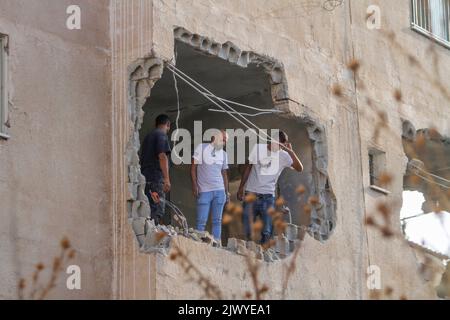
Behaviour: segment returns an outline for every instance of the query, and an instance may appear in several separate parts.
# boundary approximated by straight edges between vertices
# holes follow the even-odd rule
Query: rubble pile
[[[142,252],[149,253],[160,253],[168,256],[170,250],[171,240],[177,236],[184,236],[195,241],[200,242],[238,254],[238,255],[247,256],[267,262],[272,262],[286,258],[295,250],[296,245],[299,245],[305,234],[309,228],[296,226],[290,224],[286,230],[285,234],[275,236],[273,240],[275,245],[269,248],[265,249],[259,244],[253,241],[247,241],[240,239],[232,238],[228,239],[227,245],[223,246],[207,231],[199,231],[192,228],[185,230],[169,225],[155,225],[153,219],[140,217],[139,218],[129,219]]]

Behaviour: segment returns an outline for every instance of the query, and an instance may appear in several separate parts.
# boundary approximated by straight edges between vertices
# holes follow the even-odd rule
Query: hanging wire
[[[168,69],[178,77],[185,82],[194,89],[215,105],[227,113],[246,128],[249,129],[257,129],[258,131],[256,134],[261,140],[266,141],[269,139],[275,143],[282,145],[278,140],[271,137],[250,120],[246,118],[230,106],[222,99],[219,98],[207,89],[193,79],[177,68],[171,63],[168,63]],[[222,103],[224,105],[221,105],[211,98],[213,97]],[[264,138],[258,133],[261,132],[268,138]],[[234,115],[235,114],[241,117],[240,119]],[[225,109],[225,105],[229,110]]]
[[[450,167],[443,167],[445,168],[440,168],[436,170],[433,171],[437,172],[450,170]]]
[[[175,131],[174,132],[174,141],[178,141],[179,124],[179,120],[181,115],[180,102],[180,97],[179,93],[178,82],[176,77],[174,73],[173,75],[174,85],[176,94],[177,102],[177,115],[175,123],[176,127]],[[175,46],[174,59],[175,64],[177,60],[177,47]],[[179,153],[175,153],[179,161],[182,158],[177,154]]]
[[[427,175],[431,176],[442,181],[447,182],[445,183],[450,183],[450,180],[446,179],[445,178],[431,173],[426,171],[426,170],[423,169],[414,165],[412,166],[414,166],[419,170],[423,172]]]
[[[447,186],[439,183],[433,180],[423,176],[417,173],[413,173],[416,175],[426,181],[432,184],[433,184],[437,185],[446,189],[450,189],[450,186]]]
[[[281,110],[271,109],[264,109],[251,106],[240,103],[215,96],[216,95],[206,94],[207,95],[215,98],[223,102],[227,102],[232,104],[240,106],[257,111],[265,112],[270,113],[283,113],[285,112]]]
[[[252,114],[243,112],[230,112],[230,113],[243,115],[244,116],[254,117],[257,116],[269,114],[273,114],[273,112],[269,111],[264,111],[266,112],[261,112]],[[220,112],[225,113],[226,111],[215,109],[208,109],[208,111],[215,112]]]
[[[448,183],[450,183],[450,180],[446,179],[442,177],[431,173],[412,163],[409,164],[409,165],[424,173],[426,174],[424,175],[430,176],[445,182]],[[434,181],[433,182],[446,188],[450,188],[449,186],[442,185]],[[415,173],[417,175],[421,177],[419,174]]]
[[[193,79],[191,78],[183,72],[171,64],[169,64],[168,68],[181,79],[184,81],[197,91],[202,95],[212,102],[221,109],[227,112],[228,112],[225,108],[212,99],[211,97],[217,98],[215,95]],[[250,129],[250,127],[234,116],[230,114],[232,117],[247,128]],[[257,128],[257,126],[255,125],[249,120],[243,117],[242,118],[253,126]],[[235,110],[224,102],[221,102],[226,106],[232,111],[236,112],[236,110]],[[195,87],[198,86],[199,88]]]
[[[174,85],[176,94],[177,102],[177,115],[175,123],[176,125],[175,135],[174,139],[176,142],[178,137],[179,121],[181,112],[180,109],[180,99],[178,85],[176,76],[173,74]],[[175,45],[174,59],[174,63],[176,63],[177,59],[177,50]]]

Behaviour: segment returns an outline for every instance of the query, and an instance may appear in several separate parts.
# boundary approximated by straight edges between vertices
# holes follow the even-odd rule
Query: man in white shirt
[[[193,194],[197,201],[197,230],[204,232],[210,211],[212,214],[212,233],[215,239],[220,242],[221,238],[222,218],[223,207],[229,198],[228,189],[228,178],[227,174],[228,164],[227,154],[222,148],[226,144],[228,136],[224,130],[222,130],[212,138],[212,143],[201,144],[195,149],[192,161],[191,170],[192,188]]]
[[[288,141],[288,135],[280,130],[278,142],[273,141],[268,144],[256,144],[250,153],[249,158],[249,164],[246,165],[241,181],[237,197],[241,202],[244,198],[244,194],[254,194],[257,200],[253,203],[244,203],[243,221],[245,234],[248,240],[251,236],[250,223],[250,219],[256,220],[259,215],[264,225],[261,234],[261,243],[267,242],[270,238],[272,234],[272,218],[268,213],[269,209],[274,207],[276,183],[282,171],[286,168],[292,168],[299,172],[303,171],[303,165],[293,150],[291,145]]]

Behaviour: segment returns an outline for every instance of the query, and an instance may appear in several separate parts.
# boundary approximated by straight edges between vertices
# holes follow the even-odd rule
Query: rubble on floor
[[[247,256],[267,262],[272,262],[286,258],[294,251],[296,246],[299,245],[309,228],[290,225],[285,234],[274,236],[273,240],[275,244],[273,247],[265,249],[259,244],[253,241],[247,241],[240,239],[232,238],[228,239],[227,245],[223,247],[208,231],[200,231],[190,228],[186,232],[178,227],[174,227],[170,225],[160,225],[156,226],[153,220],[149,218],[139,217],[130,218],[130,222],[135,233],[141,251],[147,253],[160,253],[165,255],[169,254],[172,239],[177,236],[184,236],[198,242],[200,242],[238,254],[238,255]]]

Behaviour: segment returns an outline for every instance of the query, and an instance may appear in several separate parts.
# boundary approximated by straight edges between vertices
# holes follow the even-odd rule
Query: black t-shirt
[[[163,177],[159,162],[159,154],[162,153],[170,154],[171,151],[167,135],[161,130],[156,128],[146,136],[142,145],[141,156],[140,161],[143,174],[149,179],[161,180]]]

